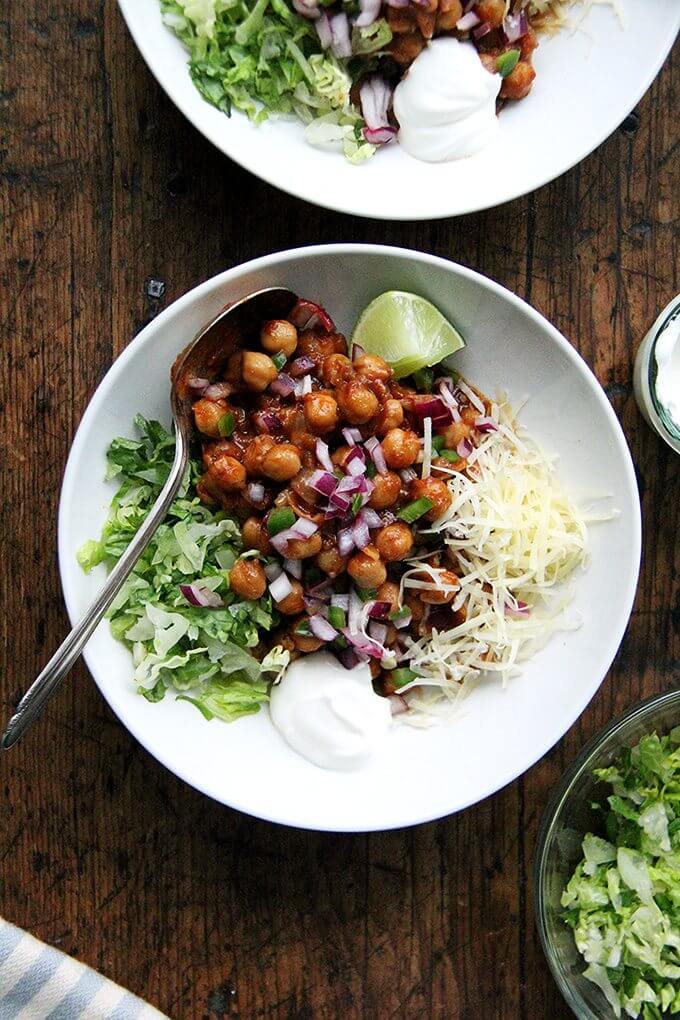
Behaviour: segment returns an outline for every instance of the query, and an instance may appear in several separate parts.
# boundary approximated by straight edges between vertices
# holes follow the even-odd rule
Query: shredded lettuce
[[[626,750],[613,765],[595,771],[597,778],[612,787],[603,816],[605,837],[588,833],[583,840],[583,859],[579,862],[562,896],[565,922],[573,928],[576,945],[588,966],[583,975],[600,987],[617,1017],[623,1014],[648,1020],[661,1020],[662,1014],[680,1014],[680,729],[661,737],[654,733],[643,737],[635,747]]]
[[[108,615],[113,635],[132,651],[135,685],[149,701],[160,701],[168,689],[178,691],[208,717],[232,720],[257,711],[268,698],[268,685],[287,666],[287,652],[274,647],[260,664],[250,651],[260,641],[260,630],[270,630],[279,619],[268,594],[256,602],[239,600],[229,589],[228,572],[242,549],[239,525],[222,511],[215,512],[202,504],[194,492],[201,466],[191,461],[179,493],[166,518],[113,603]],[[168,475],[174,455],[174,438],[161,424],[138,416],[135,420],[140,439],[114,438],[107,455],[107,478],[121,480],[99,540],[88,540],[78,552],[78,561],[86,572],[101,563],[111,565],[120,557],[148,513]],[[188,604],[179,586],[198,582],[221,596],[224,606],[209,610]]]
[[[296,117],[310,126],[305,136],[313,144],[340,147],[351,162],[358,163],[372,155],[376,148],[363,140],[364,121],[350,99],[351,78],[346,66],[322,48],[313,22],[301,16],[284,0],[161,0],[163,20],[179,37],[189,52],[189,66],[192,80],[204,99],[229,116],[235,107],[258,124],[272,115]],[[355,30],[354,40],[359,54],[368,55],[385,46],[392,36],[384,18],[369,29]]]

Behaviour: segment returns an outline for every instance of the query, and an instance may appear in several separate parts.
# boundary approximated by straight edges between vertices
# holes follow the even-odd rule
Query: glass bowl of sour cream
[[[634,387],[636,399],[641,412],[650,426],[671,448],[680,454],[680,295],[677,295],[662,311],[643,340],[636,357],[634,372]]]

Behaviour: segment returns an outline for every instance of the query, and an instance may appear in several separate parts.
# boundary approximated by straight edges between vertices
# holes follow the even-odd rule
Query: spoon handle
[[[163,520],[181,485],[188,462],[188,448],[186,438],[181,429],[177,428],[175,456],[170,473],[154,505],[133,539],[110,572],[106,582],[87,611],[63,642],[22,698],[2,737],[2,747],[7,750],[14,745],[36,719],[63,679],[76,661],[93,632],[109,608]]]

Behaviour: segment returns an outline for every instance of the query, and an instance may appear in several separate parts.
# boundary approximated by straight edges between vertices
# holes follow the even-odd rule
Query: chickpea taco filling
[[[305,136],[310,145],[341,151],[351,163],[360,163],[394,140],[419,160],[437,162],[470,156],[486,146],[497,132],[497,112],[507,103],[524,99],[530,93],[536,74],[532,59],[539,33],[566,24],[565,9],[573,3],[587,11],[593,0],[374,0],[160,0],[164,23],[179,36],[189,53],[191,78],[204,99],[230,116],[235,107],[257,124],[270,116],[293,116],[306,125]]]
[[[587,560],[587,519],[560,487],[551,462],[520,428],[506,400],[493,401],[445,363],[411,369],[413,362],[403,357],[395,365],[343,337],[324,308],[301,298],[285,319],[265,321],[217,364],[214,379],[185,378],[191,401],[198,457],[192,461],[179,496],[109,613],[112,630],[133,652],[135,685],[151,701],[161,700],[169,689],[198,707],[207,718],[233,719],[257,711],[276,689],[284,690],[297,661],[319,651],[352,675],[366,675],[363,705],[381,700],[387,714],[421,726],[441,714],[481,675],[495,672],[506,678],[557,629],[574,625],[564,611],[569,598],[559,584]],[[100,540],[87,542],[78,556],[84,569],[118,558],[146,515],[167,476],[175,440],[160,424],[138,417],[139,439],[115,439],[108,452],[109,476],[122,480]],[[432,305],[412,295],[389,292],[372,303],[420,302],[444,323],[449,351],[463,342]],[[322,683],[312,675],[302,686],[308,691]]]

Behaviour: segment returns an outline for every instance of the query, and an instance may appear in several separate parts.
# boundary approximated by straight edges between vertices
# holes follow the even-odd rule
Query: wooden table
[[[366,836],[334,836],[284,829],[224,809],[182,784],[141,750],[112,716],[81,664],[24,744],[1,760],[0,913],[100,970],[176,1018],[240,1016],[244,1018],[429,1017],[499,1020],[569,1016],[545,965],[534,928],[531,865],[537,826],[551,789],[586,739],[634,701],[668,687],[680,676],[679,461],[641,422],[631,390],[631,364],[637,344],[662,305],[677,292],[680,49],[632,115],[597,152],[556,182],[500,209],[437,223],[393,224],[338,216],[284,196],[230,163],[200,137],[161,93],[132,45],[113,0],[21,1],[0,12],[2,147],[0,162],[2,228],[0,316],[2,335],[2,632],[1,701],[4,718],[67,628],[54,555],[58,489],[73,432],[99,380],[133,335],[162,307],[219,270],[272,250],[321,241],[384,242],[428,250],[479,269],[525,297],[573,341],[601,380],[625,428],[637,467],[644,512],[644,561],[632,623],[610,674],[582,719],[540,764],[497,796],[458,816],[410,830]],[[163,297],[153,297],[152,279],[165,284]]]

